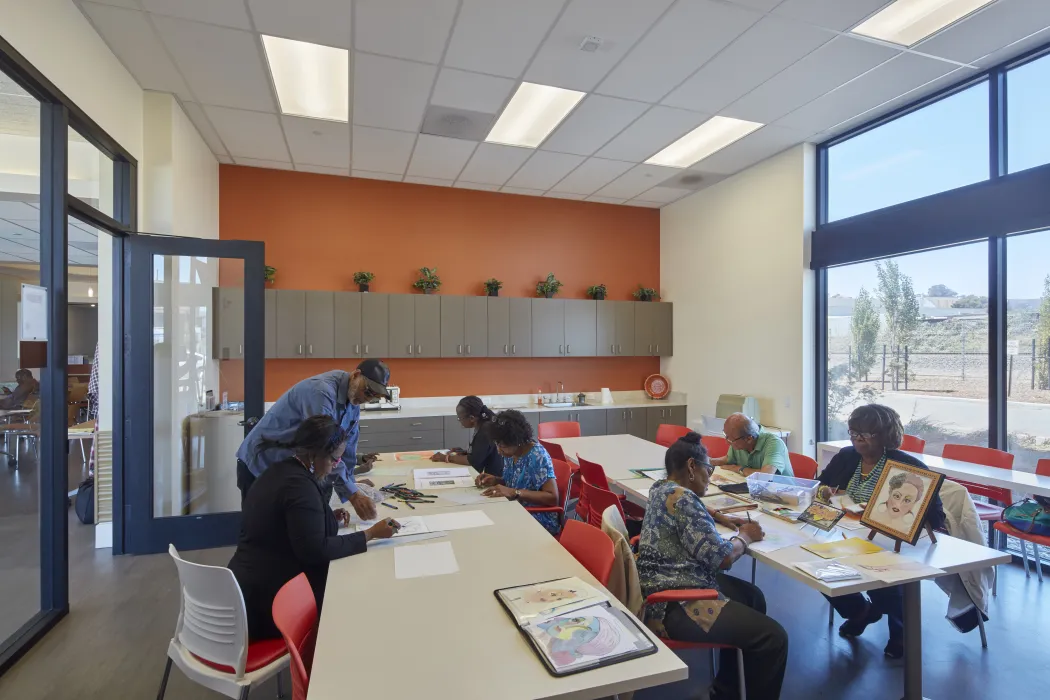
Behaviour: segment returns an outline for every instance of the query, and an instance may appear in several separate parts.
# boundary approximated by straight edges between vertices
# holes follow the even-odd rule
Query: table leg
[[[904,647],[905,659],[904,678],[904,700],[923,700],[922,687],[921,583],[917,581],[903,584],[904,603]]]

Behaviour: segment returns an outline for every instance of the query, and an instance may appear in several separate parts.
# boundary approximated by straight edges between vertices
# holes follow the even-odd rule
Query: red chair
[[[539,440],[540,445],[545,448],[553,460],[560,460],[568,464],[570,467],[573,478],[570,479],[570,489],[568,495],[569,500],[579,499],[580,495],[578,479],[576,477],[579,467],[569,461],[561,445],[557,443],[550,442],[543,440]]]
[[[1007,537],[1012,536],[1020,540],[1023,561],[1026,577],[1030,577],[1027,543],[1031,541],[1034,551],[1034,564],[1040,583],[1043,579],[1042,572],[1040,545],[1050,547],[1050,537],[1023,532],[1004,521],[993,522],[994,529]],[[1042,459],[1037,462],[1036,473],[1037,475],[1050,477],[1050,459]]]
[[[664,447],[671,447],[679,438],[683,437],[691,431],[688,427],[670,424],[660,424],[656,434],[655,442]]]
[[[562,460],[552,458],[553,466],[558,489],[559,505],[555,506],[526,506],[526,510],[531,513],[556,513],[558,516],[559,524],[563,524],[565,520],[565,512],[567,497],[572,477],[572,471],[570,465]]]
[[[795,477],[805,479],[816,479],[818,464],[813,458],[797,453],[789,452],[789,460]]]
[[[599,464],[584,459],[577,454],[577,461],[579,465],[581,481],[606,491],[612,491],[603,467]],[[619,496],[622,514],[633,519],[639,519],[644,517],[644,508],[626,500],[626,495]]]
[[[724,437],[718,436],[710,436],[706,435],[701,437],[701,441],[707,450],[710,459],[717,459],[727,456],[729,449],[729,443]]]
[[[595,486],[584,480],[581,488],[587,504],[587,510],[583,514],[590,525],[601,529],[602,517],[606,508],[615,507],[622,518],[624,514],[624,509],[619,497],[610,491]]]
[[[926,445],[926,441],[916,436],[905,434],[902,437],[901,445],[899,449],[903,451],[923,454]]]
[[[540,439],[567,438],[572,438],[581,437],[581,430],[578,422],[570,421],[558,421],[556,422],[540,422],[538,430],[538,436]]]
[[[1014,458],[1012,454],[997,449],[978,446],[954,444],[946,444],[941,455],[946,459],[951,459],[1008,470],[1012,470]],[[1012,502],[1012,495],[1009,489],[989,486],[953,479],[967,489],[971,494],[984,496],[1005,506]],[[981,502],[975,502],[980,519],[987,521],[1001,520],[1003,507]]]
[[[581,563],[602,585],[607,585],[615,559],[615,553],[612,541],[601,529],[578,521],[567,521],[559,539],[561,545]]]
[[[318,612],[313,591],[305,574],[300,574],[286,583],[279,591],[275,597],[272,609],[273,620],[281,634],[290,656],[290,665],[292,678],[293,700],[306,700],[317,635]]]

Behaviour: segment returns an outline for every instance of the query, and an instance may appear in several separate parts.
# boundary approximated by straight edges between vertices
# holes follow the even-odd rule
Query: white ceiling
[[[9,262],[39,264],[41,255],[39,230],[40,212],[38,203],[15,198],[19,195],[4,194],[7,199],[0,199],[0,262]],[[68,224],[68,247],[69,265],[74,266],[97,267],[98,231],[90,226],[70,217]]]
[[[802,141],[821,141],[1050,39],[1050,0],[1000,0],[909,50],[843,33],[886,5],[890,0],[254,0],[77,0],[85,15],[144,88],[174,93],[220,162],[532,195],[660,207],[693,191],[663,184],[682,172],[642,162],[714,114],[766,123],[765,127],[691,167],[705,176],[693,189],[711,184]],[[258,34],[263,33],[351,49],[351,124],[281,116]],[[419,134],[428,105],[497,115],[523,79],[590,93],[537,151]],[[604,42],[593,54],[578,49],[585,36],[599,36]]]

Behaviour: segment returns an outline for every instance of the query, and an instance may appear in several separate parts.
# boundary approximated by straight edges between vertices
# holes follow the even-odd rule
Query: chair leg
[[[168,656],[157,697],[157,700],[163,700],[172,664],[172,659]]]
[[[835,620],[835,611],[833,606],[829,602],[829,627],[833,627]]]
[[[986,631],[983,616],[980,610],[975,607],[978,619],[978,627],[980,633],[982,648],[988,649],[988,645]]]
[[[1034,567],[1037,573],[1038,579],[1041,584],[1043,580],[1041,560],[1041,554],[1039,545],[1034,542],[1032,542],[1034,553]]]
[[[998,570],[998,565],[993,567],[993,578],[992,593],[993,597],[997,597]]]
[[[277,694],[277,699],[283,699],[285,696],[283,686],[283,671],[279,671],[276,676]]]
[[[241,690],[239,700],[249,700],[250,686],[244,686]]]
[[[754,586],[756,580],[757,560],[752,557],[751,578],[751,582]]]
[[[745,681],[744,662],[743,653],[741,649],[737,649],[737,660],[738,670],[739,688],[740,700],[747,700]]]
[[[1028,558],[1028,551],[1027,542],[1021,538],[1020,545],[1022,553],[1022,557],[1026,578],[1030,578],[1030,574]]]

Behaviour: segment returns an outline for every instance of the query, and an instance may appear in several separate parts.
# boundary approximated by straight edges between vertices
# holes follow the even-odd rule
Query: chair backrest
[[[233,573],[227,568],[193,563],[182,559],[174,545],[169,545],[169,553],[177,567],[180,584],[180,611],[175,634],[176,640],[189,652],[216,665],[232,667],[236,678],[243,677],[247,656],[248,644],[247,621],[243,596]]]
[[[629,540],[629,534],[622,514],[617,507],[609,506],[602,514],[602,527],[608,526],[620,533],[625,540]]]
[[[572,474],[572,467],[564,460],[552,458],[552,462],[559,495],[559,506],[564,510],[570,486],[570,481]]]
[[[692,431],[688,427],[670,424],[662,424],[658,426],[655,442],[660,445],[669,448],[680,438]]]
[[[577,454],[577,463],[579,464],[580,472],[584,482],[601,489],[610,490],[609,483],[603,468],[600,464],[584,459]]]
[[[925,448],[926,442],[925,440],[913,435],[903,434],[901,445],[899,449],[903,451],[917,453],[923,453]]]
[[[289,652],[293,691],[293,700],[306,700],[317,635],[318,612],[313,591],[305,574],[300,574],[283,585],[275,597],[272,609],[273,620],[281,635]]]
[[[565,525],[559,540],[563,547],[568,551],[603,585],[607,585],[615,558],[615,553],[612,541],[600,528],[577,521],[568,521]]]
[[[724,457],[728,454],[729,448],[729,444],[725,437],[704,435],[700,438],[702,443],[708,451],[709,458],[716,459]]]
[[[817,474],[818,464],[813,458],[797,453],[789,452],[789,460],[795,477],[805,479],[815,479]]]
[[[599,488],[584,480],[582,490],[586,495],[586,520],[590,525],[600,528],[603,514],[606,508],[613,506],[619,510],[620,516],[624,519],[623,507],[617,495],[608,490]]]
[[[946,459],[952,459],[992,467],[1011,470],[1014,459],[1013,454],[996,449],[979,446],[955,444],[949,444],[943,446],[942,456]],[[971,483],[964,480],[953,479],[965,486],[970,493],[985,496],[1000,503],[1007,504],[1012,502],[1011,490],[1007,489]]]
[[[539,441],[540,445],[544,448],[553,459],[558,459],[563,461],[567,461],[564,450],[560,444],[551,442],[540,439]]]
[[[538,435],[539,439],[568,438],[581,437],[581,431],[579,423],[574,421],[558,421],[554,422],[540,422],[538,430]]]
[[[1035,473],[1038,475],[1050,477],[1050,459],[1041,459],[1038,460]]]

